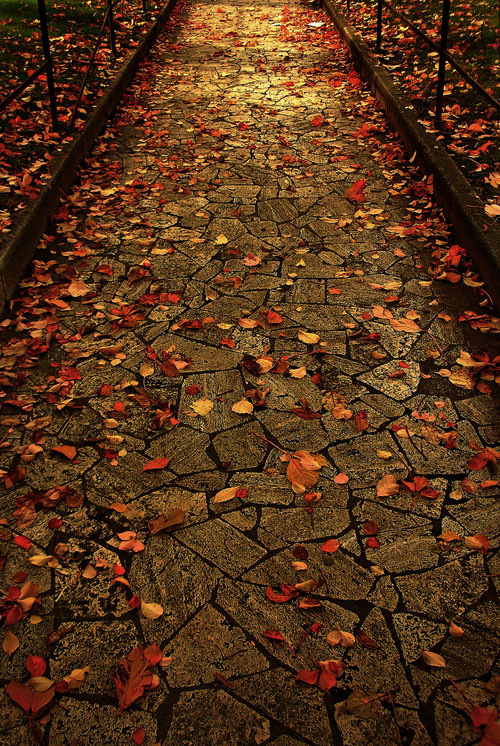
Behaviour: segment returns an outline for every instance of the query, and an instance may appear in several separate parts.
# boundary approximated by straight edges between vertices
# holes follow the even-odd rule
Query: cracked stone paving
[[[84,746],[98,744],[333,746],[461,746],[498,744],[493,707],[500,690],[498,593],[500,581],[498,482],[498,321],[487,308],[488,297],[432,198],[432,183],[411,163],[353,66],[325,12],[294,0],[290,2],[180,2],[57,215],[2,325],[0,609],[4,621],[0,662],[2,745]]]

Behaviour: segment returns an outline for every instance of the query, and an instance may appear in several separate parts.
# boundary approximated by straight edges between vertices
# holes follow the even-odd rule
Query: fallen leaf
[[[298,330],[298,336],[299,340],[306,344],[317,344],[320,340],[320,336],[315,333],[306,332],[302,330]]]
[[[18,638],[11,630],[7,630],[3,642],[2,647],[5,653],[9,656],[13,654],[19,647],[20,643]]]
[[[251,414],[254,408],[252,403],[248,399],[244,398],[237,402],[231,407],[232,411],[238,414]]]
[[[340,644],[344,647],[352,647],[355,643],[355,636],[351,633],[340,630],[334,630],[327,635],[326,639],[327,643],[333,646]]]
[[[377,497],[387,497],[395,495],[399,492],[399,485],[397,479],[392,475],[387,474],[377,483],[376,488],[376,493]]]
[[[161,531],[169,531],[183,524],[185,517],[185,512],[180,509],[172,509],[168,515],[162,513],[156,518],[150,521],[148,525],[149,530],[152,535],[159,533]]]
[[[160,617],[163,613],[163,608],[160,604],[154,603],[148,603],[141,601],[140,609],[142,614],[145,618],[152,619],[156,619]]]
[[[321,551],[328,553],[333,553],[337,551],[340,545],[340,542],[336,539],[330,539],[325,542],[321,547]]]
[[[199,415],[202,416],[206,416],[213,408],[213,402],[208,399],[200,399],[189,406]]]
[[[428,651],[423,651],[422,656],[423,660],[430,666],[435,667],[442,667],[442,668],[446,667],[446,663],[443,657],[436,653]]]
[[[246,496],[247,491],[245,488],[237,487],[230,487],[222,490],[217,493],[214,498],[213,503],[222,503],[230,500],[236,497],[242,498]]]
[[[147,462],[141,471],[143,472],[151,470],[159,470],[163,469],[167,466],[171,459],[168,457],[158,457]]]
[[[114,678],[118,699],[119,713],[127,708],[146,691],[158,686],[159,680],[152,672],[152,668],[162,660],[163,654],[156,644],[152,643],[149,647],[139,646],[133,649],[127,656],[119,662]]]

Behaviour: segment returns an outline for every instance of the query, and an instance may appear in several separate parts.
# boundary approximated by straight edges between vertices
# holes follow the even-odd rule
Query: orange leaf
[[[160,457],[155,459],[148,461],[144,467],[143,466],[142,472],[152,470],[157,470],[165,468],[168,464],[171,459],[168,457]]]

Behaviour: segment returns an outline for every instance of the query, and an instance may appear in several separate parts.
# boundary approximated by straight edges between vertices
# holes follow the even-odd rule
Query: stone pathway
[[[2,511],[0,573],[6,635],[0,663],[3,744],[95,745],[160,744],[167,746],[239,744],[381,746],[465,746],[481,741],[467,713],[472,705],[492,707],[498,694],[499,509],[495,446],[500,442],[494,337],[472,274],[458,283],[433,280],[428,269],[436,249],[440,273],[461,280],[448,252],[454,240],[432,200],[430,180],[422,181],[358,77],[325,14],[296,2],[188,2],[179,8],[89,161],[2,326]],[[47,678],[30,684],[49,693],[24,706],[36,713],[31,729],[21,704],[33,687],[8,684],[27,681],[30,674]],[[118,718],[114,675],[120,663],[122,712]],[[136,650],[132,673],[123,660]]]

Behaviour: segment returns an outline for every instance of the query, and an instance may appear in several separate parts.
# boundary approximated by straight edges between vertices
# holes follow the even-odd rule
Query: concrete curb
[[[130,83],[140,63],[147,55],[156,39],[161,28],[168,18],[177,0],[167,0],[167,3],[134,52],[126,59],[115,78],[100,98],[81,132],[77,133],[73,141],[63,148],[60,161],[49,181],[45,184],[25,215],[14,228],[15,234],[11,240],[4,248],[0,257],[0,312],[13,295],[21,278],[34,255],[40,239],[47,227],[48,221],[60,204],[61,196],[65,195],[75,180],[80,164],[105,126],[117,105],[121,96]]]
[[[392,126],[400,135],[408,152],[412,155],[416,153],[417,162],[426,173],[433,174],[434,193],[446,216],[453,225],[461,245],[468,250],[481,276],[488,284],[488,291],[497,309],[500,310],[500,230],[491,219],[486,216],[483,203],[474,192],[470,184],[445,150],[419,122],[413,106],[398,91],[390,76],[376,60],[366,45],[349,24],[348,19],[336,10],[331,0],[321,0],[351,53],[356,67],[365,81],[369,83],[373,94],[381,103]]]

